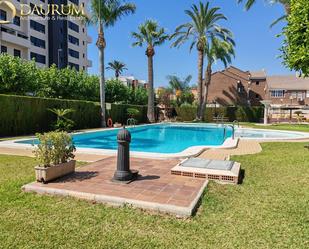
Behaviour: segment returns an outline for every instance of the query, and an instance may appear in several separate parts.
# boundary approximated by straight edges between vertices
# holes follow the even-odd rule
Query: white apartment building
[[[87,45],[92,42],[91,37],[88,36],[86,26],[76,18],[71,17],[51,18],[50,14],[48,18],[35,14],[28,16],[21,16],[21,4],[26,4],[32,8],[36,5],[41,5],[46,12],[48,4],[72,4],[86,6],[87,0],[34,0],[11,0],[16,9],[16,16],[12,19],[12,11],[9,6],[0,1],[0,20],[12,20],[9,24],[0,24],[0,48],[2,53],[7,53],[28,60],[34,59],[38,66],[44,67],[56,64],[60,69],[69,66],[73,67],[79,70],[87,70],[87,68],[92,66],[92,62],[87,58]]]
[[[118,78],[125,86],[138,88],[139,87],[143,88],[147,88],[147,82],[144,80],[139,80],[137,79],[133,76],[121,76]]]

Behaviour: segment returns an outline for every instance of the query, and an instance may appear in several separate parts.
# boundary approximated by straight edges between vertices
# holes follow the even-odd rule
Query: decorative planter
[[[35,167],[36,179],[39,182],[46,183],[50,181],[75,172],[75,166],[76,162],[75,160],[71,160],[70,162],[60,164],[46,168],[42,167]]]

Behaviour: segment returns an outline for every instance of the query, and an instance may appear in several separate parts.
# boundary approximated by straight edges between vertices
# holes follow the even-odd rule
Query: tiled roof
[[[265,79],[266,77],[266,72],[263,70],[259,71],[250,71],[250,79]]]
[[[273,89],[292,90],[309,90],[309,78],[306,78],[298,77],[294,75],[287,75],[285,76],[267,76],[267,82],[269,89]]]

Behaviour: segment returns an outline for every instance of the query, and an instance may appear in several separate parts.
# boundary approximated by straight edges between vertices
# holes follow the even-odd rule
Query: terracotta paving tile
[[[170,174],[171,168],[178,164],[180,160],[165,160],[143,159],[132,158],[131,163],[131,168],[139,170],[140,176],[137,180],[127,184],[121,184],[111,181],[116,167],[116,157],[108,157],[101,160],[82,167],[78,168],[75,174],[68,177],[63,178],[58,181],[52,182],[45,185],[33,183],[34,186],[40,186],[43,188],[52,188],[66,190],[77,191],[81,193],[77,196],[82,196],[82,193],[87,193],[105,196],[125,198],[129,200],[136,200],[161,204],[167,204],[185,207],[189,206],[206,182],[202,179],[196,179],[174,176]]]

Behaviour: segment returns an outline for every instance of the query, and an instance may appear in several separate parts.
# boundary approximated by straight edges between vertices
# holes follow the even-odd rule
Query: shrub
[[[75,110],[71,109],[58,109],[55,108],[51,109],[47,109],[56,115],[57,117],[56,121],[52,124],[52,128],[57,131],[71,131],[74,125],[75,124],[73,120],[72,120],[67,117],[66,116],[71,113],[75,112]]]
[[[230,122],[237,120],[241,122],[260,122],[260,120],[263,116],[263,112],[264,108],[262,107],[254,107],[238,106],[234,107],[232,106],[230,107],[220,107],[216,108],[212,107],[207,107],[204,116],[205,122],[213,122],[213,117],[220,116],[227,117]],[[182,121],[192,121],[196,118],[197,106],[183,105],[180,107],[176,107],[177,117]]]
[[[45,98],[29,97],[23,96],[1,95],[0,93],[0,136],[12,136],[34,134],[38,132],[42,133],[51,130],[51,125],[55,120],[55,116],[47,109],[74,109],[75,111],[71,113],[69,117],[74,123],[73,129],[79,129],[96,128],[100,127],[100,107],[99,103],[95,102],[72,100],[64,100]],[[112,104],[112,109],[107,112],[107,117],[111,117],[113,121],[125,124],[129,116],[127,112],[127,108],[132,108],[137,109],[140,113],[138,120],[139,123],[147,123],[147,106],[132,105],[124,104]]]
[[[40,166],[45,167],[49,167],[57,165],[61,163],[65,163],[74,158],[74,154],[75,150],[76,150],[71,137],[68,133],[64,132],[48,132],[50,133],[37,134],[37,136],[39,143],[34,151],[37,160]]]
[[[140,116],[140,111],[138,109],[134,108],[128,108],[127,111],[128,115],[130,118],[134,118],[134,119],[138,120]]]
[[[64,100],[32,97],[20,96],[0,95],[0,136],[12,136],[32,134],[45,132],[51,130],[51,125],[55,119],[54,115],[47,109],[73,109],[76,111],[70,114],[70,119],[74,121],[75,124],[73,129],[78,129],[95,128],[100,127],[100,108],[99,103],[94,102],[70,100]]]

